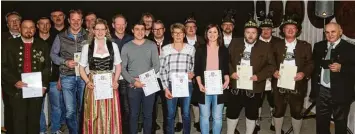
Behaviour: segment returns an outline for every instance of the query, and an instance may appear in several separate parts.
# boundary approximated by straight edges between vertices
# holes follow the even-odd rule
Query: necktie
[[[324,69],[323,79],[326,84],[328,84],[330,81],[330,69]],[[330,43],[330,46],[328,48],[327,54],[325,58],[325,60],[329,60],[331,55],[331,50],[334,44],[335,43]]]

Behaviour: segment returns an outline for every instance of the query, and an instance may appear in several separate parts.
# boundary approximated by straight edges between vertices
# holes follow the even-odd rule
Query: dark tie
[[[330,81],[330,69],[324,69],[323,79],[326,84],[328,84]],[[328,48],[327,54],[325,58],[325,60],[329,60],[331,55],[331,50],[334,44],[335,43],[330,43],[330,46]]]

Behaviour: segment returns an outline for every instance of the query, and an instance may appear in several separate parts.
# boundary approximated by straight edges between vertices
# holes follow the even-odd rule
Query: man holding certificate
[[[312,89],[310,97],[314,100],[316,100],[316,120],[317,134],[330,134],[330,127],[331,116],[333,117],[335,126],[335,134],[347,134],[347,121],[351,104],[354,98],[355,92],[354,94],[355,61],[355,46],[342,39],[341,40],[342,32],[341,25],[331,22],[325,26],[325,34],[327,40],[316,43],[313,50],[314,70],[312,77]]]
[[[190,103],[192,91],[193,89],[191,80],[194,76],[194,63],[195,47],[184,42],[185,30],[185,26],[180,23],[175,23],[170,26],[171,35],[172,33],[173,43],[167,45],[162,48],[161,55],[161,62],[160,77],[162,81],[163,89],[165,90],[165,94],[167,106],[167,113],[166,134],[174,134],[174,122],[177,105],[177,101],[180,100],[183,113],[182,112],[183,120],[183,133],[188,134],[190,133],[191,126],[190,123]]]
[[[2,84],[5,94],[9,96],[9,104],[12,112],[10,117],[12,121],[12,124],[8,124],[14,129],[9,129],[6,133],[17,134],[24,134],[28,133],[32,134],[36,134],[40,133],[40,124],[39,124],[42,105],[43,98],[42,97],[49,83],[50,63],[48,43],[47,45],[45,41],[33,37],[36,31],[35,24],[32,20],[24,20],[21,25],[21,37],[9,40],[4,44],[2,45],[1,66],[1,71]]]
[[[272,81],[275,107],[274,112],[275,130],[276,134],[281,134],[282,130],[283,118],[285,114],[287,104],[290,104],[290,111],[292,118],[292,123],[294,134],[299,134],[301,129],[302,123],[302,112],[304,100],[307,90],[308,81],[312,72],[313,67],[312,54],[312,46],[305,41],[295,39],[300,35],[302,27],[296,20],[295,16],[285,16],[281,24],[280,29],[280,35],[285,38],[285,39],[274,44],[275,57],[276,61],[277,69],[273,74],[274,78]]]
[[[146,96],[143,87],[149,84],[155,84],[153,83],[144,83],[139,79],[140,75],[144,74],[150,74],[148,71],[155,69],[153,75],[159,72],[160,63],[158,55],[158,51],[155,43],[149,40],[145,39],[145,24],[141,21],[142,22],[135,23],[132,27],[132,32],[134,35],[134,40],[130,41],[123,46],[121,54],[122,64],[122,75],[125,80],[130,83],[130,87],[128,91],[129,104],[130,110],[130,134],[137,134],[138,120],[138,115],[142,104],[143,106],[143,114],[144,118],[143,123],[144,130],[143,131],[144,134],[150,134],[152,129],[152,114],[155,97],[155,93]],[[150,75],[145,75],[149,78],[151,78]],[[145,79],[150,80],[152,79]]]
[[[213,119],[212,134],[220,134],[222,130],[222,114],[224,105],[224,101],[226,97],[223,94],[223,90],[227,88],[229,84],[228,65],[229,60],[228,53],[228,49],[224,45],[223,40],[222,33],[218,26],[218,25],[212,24],[208,25],[205,34],[205,38],[208,44],[199,46],[196,52],[195,59],[196,64],[195,69],[196,79],[200,89],[199,95],[200,119],[200,126],[202,134],[209,134],[209,122],[211,110],[212,112]],[[211,109],[212,104],[212,110]]]
[[[246,121],[246,134],[252,134],[254,130],[258,116],[258,110],[261,99],[261,94],[265,89],[266,79],[270,77],[274,71],[275,65],[272,51],[271,46],[257,39],[258,35],[258,26],[255,21],[255,20],[251,19],[244,25],[244,38],[239,38],[237,41],[238,43],[229,46],[229,67],[232,86],[231,91],[230,91],[232,95],[228,98],[228,103],[234,105],[228,105],[227,110],[227,134],[234,134],[235,129],[238,122],[239,113],[243,107],[245,107]]]

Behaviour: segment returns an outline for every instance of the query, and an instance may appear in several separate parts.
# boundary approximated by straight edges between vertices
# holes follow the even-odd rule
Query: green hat
[[[254,19],[252,18],[251,18],[245,23],[244,28],[244,29],[249,28],[254,28],[258,29],[258,25]]]
[[[260,23],[259,27],[269,27],[273,28],[272,13],[271,11],[268,16]]]
[[[236,12],[236,10],[232,9],[228,9],[224,11],[224,15],[222,19],[222,23],[229,22],[235,24],[235,19],[234,19]]]
[[[298,15],[297,14],[294,14],[290,15],[286,15],[284,16],[280,26],[279,28],[280,32],[280,35],[284,37],[283,29],[285,25],[291,24],[296,26],[298,30],[297,34],[295,35],[298,37],[300,35],[302,28],[301,24],[298,22],[300,22],[298,18]]]

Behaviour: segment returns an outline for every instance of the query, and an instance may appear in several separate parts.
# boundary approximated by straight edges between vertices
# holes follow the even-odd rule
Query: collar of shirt
[[[72,32],[71,34],[71,30],[69,28],[68,30],[69,34],[68,35],[69,37],[75,40],[75,36]],[[82,33],[82,29],[80,29],[80,31],[76,34],[76,38],[81,37]]]
[[[164,37],[160,40],[162,41],[158,41],[154,36],[154,40],[158,43],[156,44],[160,46],[163,44],[164,38]]]
[[[231,40],[232,38],[232,34],[228,35],[227,35],[223,33],[223,39],[226,40]]]
[[[337,41],[335,41],[332,49],[336,48],[336,46],[340,43],[341,39],[340,37]],[[331,46],[330,45],[330,42],[327,42],[327,47]]]
[[[260,36],[259,39],[262,41],[266,42],[270,42],[272,38],[272,35],[269,39],[265,39]]]
[[[21,37],[21,34],[19,33],[16,34],[10,31],[9,31],[13,38]]]
[[[245,47],[248,48],[249,47],[253,47],[256,42],[255,40],[255,42],[251,44],[247,43],[245,39],[244,38]]]
[[[186,38],[188,42],[188,44],[193,45],[194,45],[197,40],[197,36],[196,35],[192,38],[194,39],[189,39],[186,35]]]
[[[286,41],[286,38],[285,41],[286,47],[288,47],[295,48],[295,47],[297,43],[297,39],[293,39],[295,40],[291,42],[290,43]]]
[[[24,44],[25,43],[33,43],[34,39],[35,38],[30,39],[32,40],[28,42],[26,41],[21,37],[21,38]]]

